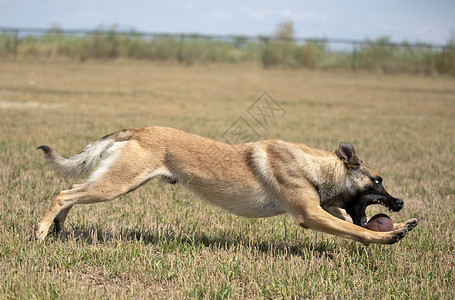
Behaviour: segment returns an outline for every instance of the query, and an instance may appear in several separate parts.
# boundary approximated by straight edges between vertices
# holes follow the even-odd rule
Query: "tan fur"
[[[314,149],[304,145],[276,140],[270,140],[245,144],[231,145],[171,128],[155,127],[137,129],[127,129],[91,143],[89,149],[98,149],[92,153],[81,152],[74,160],[78,163],[68,164],[67,170],[62,166],[66,173],[81,169],[78,165],[87,157],[93,160],[103,155],[105,159],[99,164],[86,183],[75,185],[70,189],[62,191],[56,196],[50,208],[36,228],[35,235],[41,240],[45,238],[53,221],[55,222],[57,231],[61,230],[69,210],[76,204],[87,204],[112,200],[137,188],[151,179],[158,177],[172,182],[176,181],[190,189],[204,200],[221,207],[233,214],[248,217],[266,217],[287,213],[291,214],[302,227],[349,238],[367,244],[371,243],[386,244],[395,242],[403,237],[417,222],[416,218],[396,225],[393,232],[374,232],[348,222],[349,216],[339,208],[336,199],[340,194],[348,194],[356,188],[356,184],[349,176],[349,170],[341,159],[331,152]],[[49,161],[63,161],[61,156],[46,146],[41,147],[47,147],[46,151]],[[111,141],[112,146],[106,149],[107,141]],[[99,148],[97,142],[104,146]]]

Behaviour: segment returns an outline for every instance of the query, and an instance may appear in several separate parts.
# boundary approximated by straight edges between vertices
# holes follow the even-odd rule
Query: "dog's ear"
[[[360,165],[360,160],[357,156],[354,147],[349,143],[344,142],[340,143],[338,150],[335,150],[335,154],[345,163],[348,168],[358,168]]]

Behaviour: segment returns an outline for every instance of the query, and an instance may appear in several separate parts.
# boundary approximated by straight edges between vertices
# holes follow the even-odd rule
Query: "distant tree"
[[[292,21],[293,20],[288,20],[278,24],[276,29],[274,33],[274,36],[283,42],[291,42],[293,41],[294,33],[294,25]]]
[[[59,24],[57,23],[52,23],[48,32],[48,33],[52,34],[56,34],[63,33],[63,32]]]

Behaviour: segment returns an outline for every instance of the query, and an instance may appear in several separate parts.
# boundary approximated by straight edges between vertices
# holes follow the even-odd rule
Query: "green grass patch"
[[[0,298],[39,299],[123,298],[194,299],[344,299],[454,299],[455,223],[454,167],[455,97],[452,79],[436,76],[385,75],[376,73],[329,72],[274,68],[266,70],[254,64],[216,64],[187,66],[169,63],[89,61],[83,64],[58,60],[32,61],[3,61],[0,71],[0,268]],[[404,210],[390,215],[395,222],[418,216],[422,221],[405,239],[392,246],[368,246],[301,228],[288,216],[260,219],[248,219],[232,216],[202,202],[180,187],[152,182],[120,199],[107,203],[75,207],[69,214],[63,236],[57,239],[51,235],[43,244],[30,240],[34,226],[49,206],[52,197],[78,180],[59,177],[47,167],[37,146],[48,144],[67,156],[77,153],[88,143],[106,134],[123,128],[155,125],[170,126],[218,139],[235,120],[242,117],[254,124],[246,110],[265,89],[285,109],[285,115],[266,130],[255,127],[264,138],[276,138],[305,143],[313,147],[334,150],[342,140],[353,143],[360,157],[370,166],[380,171],[389,192],[405,201]],[[367,210],[369,216],[382,211],[377,206]],[[30,84],[31,72],[36,80]]]

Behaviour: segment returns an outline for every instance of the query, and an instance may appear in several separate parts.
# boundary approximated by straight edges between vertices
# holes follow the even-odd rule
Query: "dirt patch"
[[[31,108],[50,109],[54,109],[63,107],[65,105],[60,103],[58,104],[43,103],[35,101],[20,102],[6,101],[0,101],[0,108],[5,109],[27,109]]]

